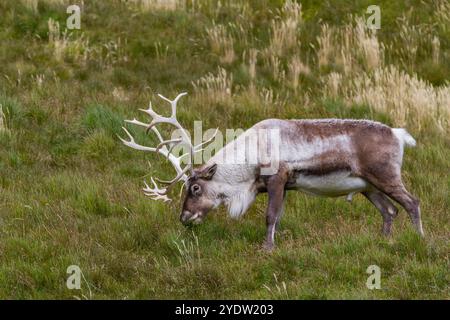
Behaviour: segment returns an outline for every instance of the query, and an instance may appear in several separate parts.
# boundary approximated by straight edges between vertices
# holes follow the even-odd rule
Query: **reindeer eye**
[[[201,189],[200,185],[196,184],[194,184],[193,186],[192,184],[191,190],[194,195],[199,195],[201,193]]]

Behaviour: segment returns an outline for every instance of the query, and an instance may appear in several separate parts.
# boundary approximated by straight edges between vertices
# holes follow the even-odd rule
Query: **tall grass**
[[[356,18],[354,24],[347,24],[341,29],[336,28],[332,29],[325,25],[318,39],[319,47],[317,53],[319,65],[327,65],[335,62],[340,68],[341,72],[331,72],[322,81],[326,84],[324,94],[337,98],[342,98],[350,104],[367,104],[377,110],[389,114],[397,126],[404,126],[413,125],[420,129],[431,121],[440,130],[447,133],[450,128],[449,124],[450,114],[450,88],[448,84],[436,87],[419,78],[415,73],[410,74],[404,71],[401,67],[415,62],[419,45],[424,41],[419,30],[405,23],[401,28],[400,37],[404,43],[400,56],[401,66],[389,65],[384,61],[385,46],[378,38],[376,34],[367,30],[362,19]],[[434,63],[439,60],[439,40],[435,35],[432,42],[432,55]]]
[[[377,38],[375,31],[371,30],[366,27],[366,22],[360,17],[356,17],[347,24],[340,27],[331,27],[326,24],[322,25],[321,33],[317,38],[318,47],[317,52],[317,60],[319,66],[325,66],[334,63],[338,65],[342,69],[344,73],[348,74],[353,71],[358,72],[363,71],[369,71],[379,66],[383,63],[383,52],[384,48]]]
[[[49,18],[48,23],[48,36],[49,46],[53,49],[53,53],[56,60],[61,61],[66,57],[81,63],[86,62],[89,56],[90,51],[88,38],[87,40],[83,34],[76,37],[66,29],[63,31],[60,30],[60,26],[59,22]]]
[[[296,1],[287,0],[284,4],[278,15],[271,21],[271,36],[268,48],[267,49],[267,54],[270,55],[281,56],[288,50],[294,47],[298,44],[298,29],[301,23],[301,4]]]
[[[220,56],[220,62],[224,64],[230,64],[235,60],[234,41],[233,37],[228,33],[225,26],[213,24],[212,28],[207,28],[206,30],[212,51]]]
[[[0,106],[0,133],[4,134],[8,134],[10,133],[10,129],[8,127],[6,116],[3,110],[3,107],[1,103]]]
[[[184,0],[129,0],[131,1],[127,1],[127,3],[136,7],[143,11],[162,10],[166,10],[171,11],[179,9],[184,9],[186,5],[186,1]]]
[[[207,75],[203,76],[197,80],[192,82],[194,89],[200,96],[204,98],[206,102],[226,102],[230,100],[232,93],[232,89],[233,79],[232,74],[230,74],[223,68],[219,67],[216,74],[212,73],[208,73]]]
[[[334,97],[344,96],[347,101],[358,104],[367,104],[371,106],[376,110],[389,114],[397,126],[403,126],[414,125],[419,131],[429,120],[440,130],[444,132],[450,129],[450,88],[446,86],[436,88],[414,75],[410,75],[405,72],[400,70],[393,66],[382,68],[378,68],[371,74],[363,74],[355,77],[349,81],[343,84],[339,74],[330,74],[330,80],[327,84]]]

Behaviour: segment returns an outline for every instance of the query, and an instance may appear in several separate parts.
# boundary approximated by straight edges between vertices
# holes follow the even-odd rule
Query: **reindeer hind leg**
[[[423,237],[424,235],[421,218],[421,214],[420,209],[419,200],[408,192],[403,185],[400,185],[395,187],[387,193],[390,197],[399,203],[407,211],[410,218],[417,232]]]
[[[382,233],[388,237],[391,233],[393,219],[398,215],[398,210],[392,203],[386,195],[379,191],[369,191],[361,193],[378,209],[382,216],[383,222]]]
[[[421,215],[419,203],[419,200],[407,191],[402,182],[400,174],[400,170],[396,170],[389,166],[385,166],[382,172],[375,170],[369,171],[364,175],[369,182],[373,184],[376,188],[401,205],[407,212],[417,232],[422,236],[424,235],[421,219]]]

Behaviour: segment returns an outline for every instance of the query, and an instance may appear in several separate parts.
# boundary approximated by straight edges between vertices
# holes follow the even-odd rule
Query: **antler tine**
[[[152,131],[155,132],[156,135],[160,141],[161,142],[165,141],[164,140],[162,137],[162,136],[156,127],[152,127]]]
[[[188,177],[187,177],[186,173],[189,169],[189,167],[187,165],[183,170],[179,172],[177,176],[174,179],[170,180],[162,180],[157,178],[155,179],[159,182],[167,185],[166,189],[171,189],[174,184],[180,180],[187,181]]]
[[[127,146],[132,148],[135,149],[143,151],[156,152],[156,148],[144,146],[137,143],[136,143],[134,138],[128,130],[124,127],[121,128],[125,131],[130,140],[128,141],[118,136],[121,141]],[[162,149],[158,151],[158,152],[164,155],[165,155],[164,151]]]
[[[216,128],[215,132],[214,133],[210,138],[203,142],[195,146],[194,147],[194,152],[198,152],[204,149],[201,148],[201,147],[211,142],[216,136],[218,132],[219,128]]]
[[[174,100],[171,100],[167,98],[160,94],[158,94],[159,97],[164,100],[170,103],[171,105],[171,116],[168,117],[162,116],[158,114],[153,110],[151,102],[149,102],[149,107],[146,109],[139,109],[142,111],[146,113],[152,117],[152,122],[148,125],[147,129],[147,133],[152,127],[158,123],[166,123],[171,124],[184,131],[184,127],[183,129],[176,118],[177,103],[179,99],[183,96],[188,94],[184,92],[178,95]]]
[[[153,200],[158,200],[171,201],[171,200],[167,195],[170,190],[174,187],[177,182],[181,180],[183,181],[183,185],[186,183],[187,179],[186,173],[189,168],[190,167],[187,167],[182,171],[173,179],[169,181],[167,181],[156,178],[155,178],[158,182],[168,185],[164,188],[160,189],[157,185],[152,176],[151,180],[154,186],[154,188],[149,188],[149,187],[145,182],[143,183],[147,186],[144,189],[144,193],[148,196],[152,197]]]
[[[185,92],[178,94],[178,96],[173,100],[171,100],[160,94],[158,94],[159,97],[164,100],[170,103],[172,108],[172,111],[171,118],[175,118],[176,116],[177,107],[177,103],[180,98],[185,95],[187,95],[187,92]]]
[[[151,100],[147,109],[138,109],[141,111],[149,115],[152,119],[152,120],[149,125],[148,123],[146,126],[147,127],[146,132],[147,133],[158,123],[171,123],[171,118],[165,117],[158,114],[154,111],[152,105]]]
[[[162,136],[156,127],[152,127],[151,130],[155,133],[158,138],[160,142],[160,143],[156,149],[156,151],[160,152],[159,151],[159,149],[160,149],[165,146],[164,145],[160,145],[165,141],[162,137]],[[140,126],[145,127],[147,128],[149,124],[147,123],[142,122],[134,118],[133,120],[125,120],[125,122],[136,125]],[[129,132],[127,132],[127,135],[130,136]],[[123,139],[119,137],[122,141],[123,143]],[[125,127],[124,130],[126,130]],[[170,149],[169,152],[170,154]]]
[[[162,141],[156,148],[156,150],[158,150],[167,145],[170,145],[169,152],[170,153],[174,146],[182,142],[182,138],[175,138],[177,139],[173,139]]]
[[[134,120],[123,120],[127,123],[133,124],[144,127],[148,127],[149,124],[147,123],[142,122],[138,120],[135,118],[132,119]]]
[[[177,182],[181,180],[185,183],[187,181],[187,177],[185,174],[186,168],[178,174],[175,178],[170,181],[166,181],[156,178],[155,179],[153,177],[150,178],[154,188],[149,187],[147,183],[144,181],[145,188],[143,190],[145,195],[150,197],[154,200],[163,200],[164,202],[171,201],[171,200],[167,195]],[[161,183],[168,185],[163,188],[159,188],[155,180]]]
[[[144,182],[145,188],[143,188],[144,193],[145,195],[150,197],[154,200],[162,200],[165,202],[171,201],[171,200],[166,194],[168,189],[164,188],[160,189],[157,185],[153,178],[151,178],[154,187],[150,188],[146,182]]]

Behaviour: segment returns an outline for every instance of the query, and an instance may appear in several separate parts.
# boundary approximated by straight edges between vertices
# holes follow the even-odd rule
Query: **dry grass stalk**
[[[333,50],[332,35],[330,27],[326,24],[321,25],[321,32],[320,36],[317,37],[318,47],[317,53],[318,63],[319,67],[327,65],[330,63],[330,56]]]
[[[244,47],[248,47],[250,46],[249,41],[249,33],[248,31],[252,29],[253,25],[251,21],[245,21],[244,24],[241,22],[237,22],[229,23],[228,26],[230,31],[229,33],[231,37],[232,37],[239,43]]]
[[[101,46],[101,60],[104,65],[108,65],[110,66],[122,62],[128,62],[128,57],[125,49],[127,46],[127,39],[123,40],[120,37],[116,40],[111,40]],[[98,54],[99,48],[95,48],[96,54]],[[164,53],[164,51],[160,52]],[[167,54],[166,50],[165,54]]]
[[[23,5],[31,10],[36,13],[38,12],[38,4],[39,0],[21,0],[21,1]]]
[[[226,70],[219,67],[217,74],[209,73],[196,81],[192,83],[194,89],[199,96],[203,98],[209,102],[229,102],[232,92],[232,74],[228,74]]]
[[[336,72],[332,72],[326,77],[325,86],[327,90],[327,94],[333,97],[338,97],[340,93],[340,89],[342,81],[342,75]]]
[[[89,53],[91,50],[89,46],[89,41],[85,38],[83,34],[75,38],[67,31],[67,29],[61,32],[59,23],[51,18],[49,18],[48,23],[48,30],[49,44],[53,49],[53,54],[57,61],[61,61],[67,56],[79,62],[84,62],[88,59]]]
[[[382,48],[376,36],[376,30],[367,28],[365,20],[361,18],[357,18],[356,21],[355,31],[356,31],[355,37],[353,41],[357,48],[359,52],[360,56],[363,60],[366,66],[369,70],[373,70],[381,65],[383,52]]]
[[[271,37],[269,46],[266,52],[271,55],[281,56],[286,51],[296,46],[298,42],[298,28],[301,22],[301,5],[295,1],[287,0],[284,5],[280,13],[281,14],[271,21]]]
[[[436,25],[444,31],[444,32],[448,32],[450,28],[450,2],[447,0],[438,0],[436,1],[435,2],[436,6],[435,7],[435,17],[437,21]]]
[[[308,66],[302,63],[302,62],[299,55],[294,55],[290,60],[288,64],[288,76],[290,83],[291,87],[296,90],[298,87],[300,83],[300,75],[303,74],[309,74],[310,70]]]
[[[23,5],[31,10],[36,13],[38,12],[38,6],[39,2],[57,6],[69,5],[70,1],[68,0],[20,0],[20,1]],[[83,4],[83,0],[81,0],[81,4]]]
[[[277,56],[273,55],[272,55],[267,59],[267,63],[271,69],[271,71],[273,78],[277,81],[281,82],[285,80],[285,71],[282,66],[281,61]]]
[[[10,129],[8,128],[6,116],[4,112],[3,111],[3,107],[0,103],[0,133],[3,134],[8,134],[10,133]]]
[[[264,284],[263,287],[268,290],[273,297],[288,299],[289,299],[289,295],[287,290],[287,286],[285,282],[286,281],[279,281],[277,276],[275,273],[273,274],[275,282],[274,283],[273,287],[272,287],[268,285]]]
[[[216,25],[214,22],[212,28],[207,28],[206,31],[211,48],[213,52],[220,56],[220,62],[226,64],[232,63],[235,59],[234,44],[234,40],[232,36],[228,33],[225,26],[221,25]]]
[[[258,50],[253,48],[251,48],[248,53],[248,70],[251,81],[252,85],[253,84],[256,78],[256,66],[257,62]]]
[[[354,26],[352,22],[340,28],[334,27],[330,28],[326,23],[322,27],[321,33],[317,38],[318,45],[317,56],[319,67],[328,65],[334,63],[341,66],[345,74],[352,72],[358,65],[363,69],[373,70],[378,67],[382,66],[384,58],[384,47],[378,40],[375,30],[368,29],[365,22],[362,18],[354,18]]]
[[[185,266],[187,268],[191,269],[197,265],[201,265],[201,258],[199,242],[198,238],[193,232],[193,240],[189,241],[182,239],[183,240],[174,239],[173,242],[178,252],[178,256],[180,264]]]
[[[434,36],[432,42],[432,55],[433,63],[437,65],[438,63],[439,65],[440,55],[440,41],[438,37]]]
[[[164,10],[169,11],[173,11],[179,9],[184,9],[186,6],[186,1],[184,0],[128,0],[127,3],[129,3],[133,5],[143,11]]]

